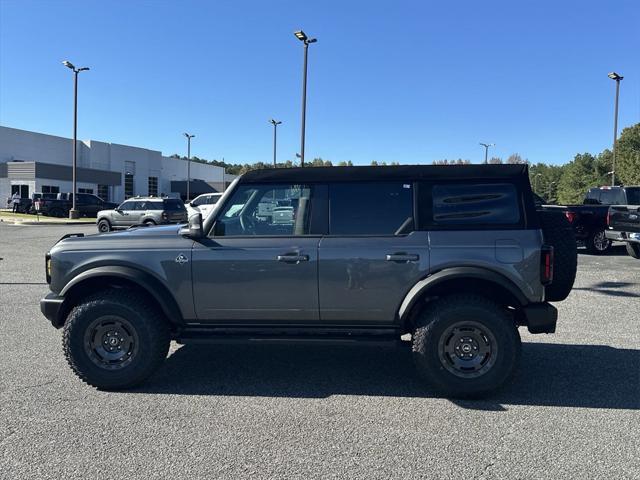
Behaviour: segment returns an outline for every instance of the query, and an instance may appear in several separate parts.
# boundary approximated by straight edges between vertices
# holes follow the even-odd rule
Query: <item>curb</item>
[[[60,221],[55,222],[49,221],[23,221],[1,220],[0,218],[0,222],[12,225],[38,226],[67,225],[95,225],[95,222],[77,222],[68,221],[70,222]]]

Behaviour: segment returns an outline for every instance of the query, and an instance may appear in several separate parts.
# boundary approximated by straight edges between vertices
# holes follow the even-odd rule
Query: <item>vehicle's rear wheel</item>
[[[606,236],[604,230],[600,230],[593,233],[587,238],[585,245],[589,253],[595,255],[602,255],[607,253],[611,249],[612,243]]]
[[[140,384],[152,374],[162,363],[166,357],[170,341],[170,334],[167,321],[154,305],[140,294],[122,289],[101,291],[85,299],[71,311],[64,326],[63,345],[66,358],[74,373],[85,382],[97,388],[106,390],[127,388]]]
[[[549,285],[545,287],[545,299],[548,301],[563,301],[569,294],[573,286],[575,280],[577,268],[577,248],[574,231],[570,223],[562,212],[550,211],[540,211],[539,216],[543,233],[544,242],[554,248],[553,282]]]
[[[101,219],[98,223],[97,227],[99,232],[101,233],[105,233],[111,231],[111,225],[109,221],[105,219]]]
[[[632,257],[636,259],[640,259],[640,244],[630,242],[626,242],[626,249],[628,254]]]
[[[453,397],[477,397],[488,393],[502,386],[511,379],[518,366],[521,349],[520,337],[516,325],[503,308],[484,297],[473,295],[453,295],[432,302],[419,316],[412,340],[413,358],[419,373],[440,392]]]
[[[144,220],[144,225],[146,225],[148,227],[155,226],[157,225],[155,221],[151,220],[146,220],[145,222]]]

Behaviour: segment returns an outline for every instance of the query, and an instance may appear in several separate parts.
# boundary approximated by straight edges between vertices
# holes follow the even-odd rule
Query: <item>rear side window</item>
[[[164,209],[167,210],[176,211],[185,210],[185,208],[184,204],[181,200],[177,199],[168,199],[164,201]]]
[[[146,210],[163,210],[163,202],[161,201],[147,201],[146,204]]]
[[[408,233],[413,230],[413,185],[408,182],[379,182],[377,183],[338,183],[330,185],[329,190],[330,235],[396,235]]]
[[[627,204],[632,205],[640,205],[640,188],[636,187],[632,188],[626,188],[626,190]]]
[[[445,226],[450,225],[455,226],[476,225],[513,225],[519,223],[521,218],[520,208],[516,187],[511,184],[442,184],[432,186],[433,216],[433,224]]]

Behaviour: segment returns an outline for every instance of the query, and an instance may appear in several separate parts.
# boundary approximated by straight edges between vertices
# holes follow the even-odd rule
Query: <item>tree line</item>
[[[581,203],[587,190],[591,187],[611,184],[611,173],[613,169],[613,155],[612,150],[606,149],[597,154],[583,153],[576,154],[573,160],[563,165],[548,164],[543,162],[531,164],[518,153],[511,154],[506,160],[494,156],[487,161],[491,164],[530,164],[529,173],[532,187],[546,202],[564,204]],[[617,142],[615,177],[616,185],[640,185],[640,122],[623,130]],[[274,164],[267,162],[259,162],[252,164],[236,164],[215,160],[206,160],[193,156],[191,161],[223,167],[227,173],[237,175],[256,169],[272,168]],[[314,167],[353,166],[352,161],[341,161],[335,164],[321,158],[315,158],[306,164]],[[436,165],[464,165],[471,164],[471,160],[459,158],[454,160],[443,159],[432,161]],[[290,168],[300,165],[292,159],[277,164],[277,168]],[[399,162],[374,161],[369,164],[375,166],[400,165]],[[173,158],[184,158],[174,153]]]

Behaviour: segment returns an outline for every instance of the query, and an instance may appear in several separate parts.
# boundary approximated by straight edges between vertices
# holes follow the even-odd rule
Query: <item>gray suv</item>
[[[111,210],[103,210],[98,212],[96,220],[98,231],[102,233],[117,229],[126,229],[136,225],[142,225],[151,226],[163,224],[178,223],[187,223],[187,211],[181,199],[150,197],[135,197],[126,200],[116,208]]]
[[[135,228],[109,235],[66,235],[46,255],[47,278],[51,291],[41,302],[41,311],[56,328],[64,328],[63,347],[70,366],[82,380],[100,389],[123,389],[142,383],[166,359],[171,339],[179,343],[262,342],[393,343],[411,346],[417,370],[434,388],[450,396],[478,396],[498,388],[511,378],[518,364],[521,349],[518,327],[526,327],[532,333],[554,333],[558,311],[548,302],[564,299],[574,285],[576,253],[571,227],[561,213],[536,211],[526,165],[488,166],[335,167],[252,171],[237,179],[224,194],[217,209],[203,223],[201,215],[193,215],[185,227]],[[286,206],[282,213],[265,216],[259,205],[266,202]],[[411,343],[399,338],[410,333]]]

